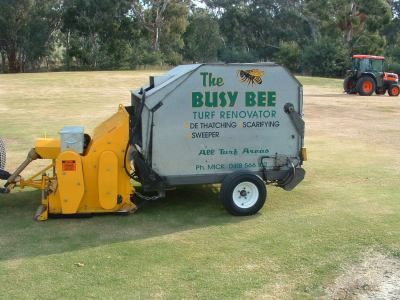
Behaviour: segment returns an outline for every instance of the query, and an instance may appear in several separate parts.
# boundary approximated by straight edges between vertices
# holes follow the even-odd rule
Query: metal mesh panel
[[[4,170],[5,169],[6,161],[6,154],[5,145],[4,141],[0,138],[0,169]]]

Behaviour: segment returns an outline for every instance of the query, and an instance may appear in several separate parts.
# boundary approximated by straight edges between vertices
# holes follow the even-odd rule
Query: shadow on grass
[[[90,218],[64,218],[50,219],[44,222],[35,222],[33,217],[37,207],[40,203],[40,192],[34,191],[20,192],[0,197],[0,260],[16,259],[26,257],[61,253],[109,244],[127,241],[141,240],[164,235],[228,223],[238,222],[258,216],[241,218],[231,216],[225,211],[220,202],[218,190],[210,186],[194,186],[181,188],[168,192],[166,199],[147,203],[133,215],[123,216],[109,214],[105,215],[97,215]]]

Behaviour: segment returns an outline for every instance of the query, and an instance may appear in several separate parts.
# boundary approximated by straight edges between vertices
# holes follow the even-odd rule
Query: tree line
[[[400,0],[207,0],[197,1],[183,0],[0,0],[0,39],[1,71],[5,73],[27,72],[45,70],[89,70],[132,69],[140,65],[173,65],[196,62],[244,62],[275,61],[284,65],[294,72],[314,75],[339,76],[349,67],[351,55],[356,53],[386,55],[390,70],[400,73],[399,27],[400,23]]]

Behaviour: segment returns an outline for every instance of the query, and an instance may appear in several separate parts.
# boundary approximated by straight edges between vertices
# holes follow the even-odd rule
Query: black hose
[[[142,93],[142,99],[141,104],[139,110],[138,116],[136,116],[135,121],[135,123],[131,132],[133,133],[129,135],[129,136],[124,155],[124,168],[127,175],[132,179],[134,179],[135,175],[135,173],[130,173],[128,169],[127,170],[126,160],[129,147],[132,143],[133,134],[136,130],[139,124],[141,116],[142,113],[144,108],[146,96],[146,94],[143,88],[142,88],[140,92],[141,95]]]

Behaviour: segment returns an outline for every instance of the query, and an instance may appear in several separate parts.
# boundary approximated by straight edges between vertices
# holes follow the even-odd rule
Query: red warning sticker
[[[74,160],[63,160],[62,163],[62,170],[65,171],[76,171],[76,161]]]

